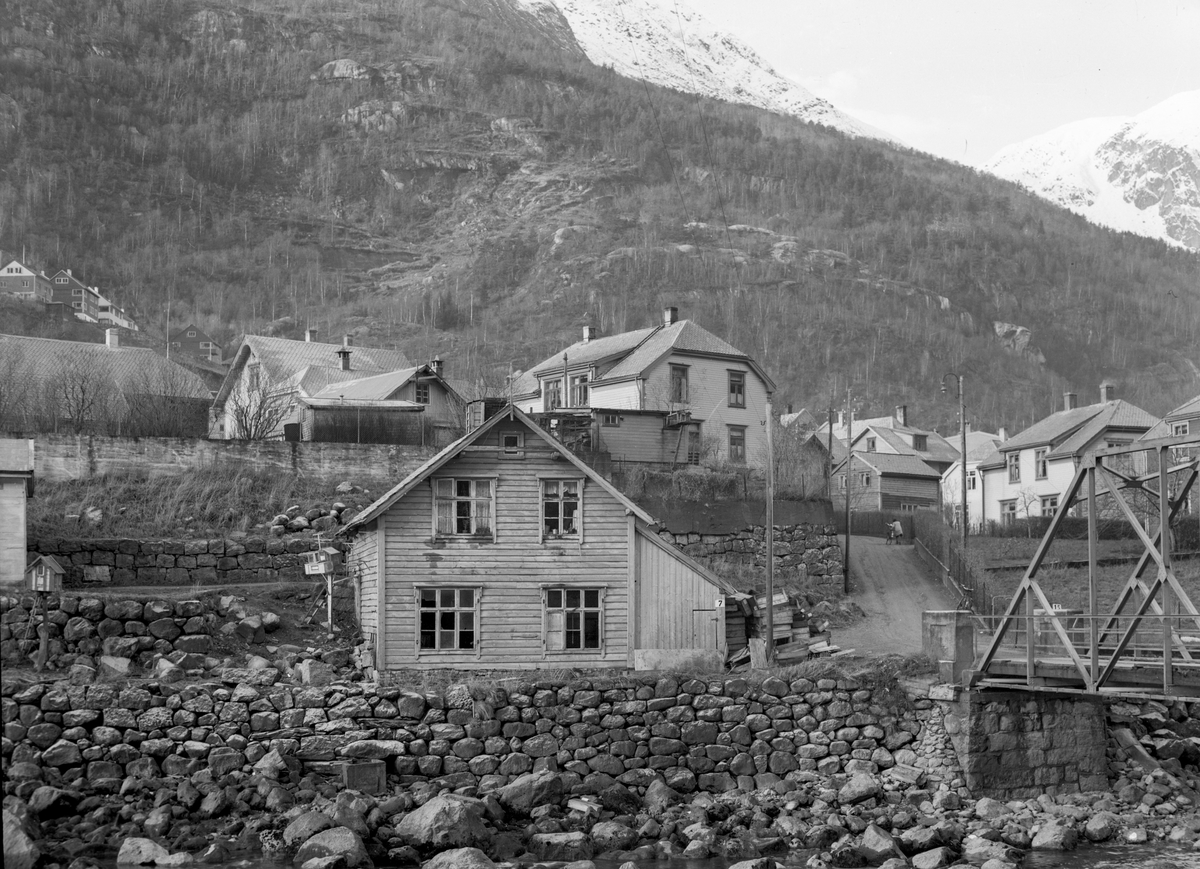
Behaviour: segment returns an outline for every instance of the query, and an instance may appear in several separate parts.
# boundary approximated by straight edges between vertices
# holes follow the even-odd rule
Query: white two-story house
[[[1071,482],[1083,456],[1092,451],[1132,443],[1159,421],[1147,412],[1114,396],[1114,387],[1106,382],[1100,386],[1100,403],[1077,407],[1075,393],[1065,393],[1064,408],[1015,435],[1000,446],[995,459],[982,462],[977,469],[981,489],[982,521],[1010,522],[1018,518],[1053,514]]]
[[[582,340],[542,361],[517,378],[512,387],[512,404],[528,413],[566,445],[580,452],[605,452],[615,461],[670,466],[692,464],[733,464],[765,466],[767,403],[776,385],[755,360],[694,322],[677,318],[677,309],[669,306],[657,326],[600,338],[587,326]]]

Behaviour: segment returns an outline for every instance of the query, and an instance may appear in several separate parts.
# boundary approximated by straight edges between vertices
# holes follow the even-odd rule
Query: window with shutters
[[[544,603],[545,647],[548,652],[584,650],[599,650],[603,648],[603,590],[596,588],[545,588],[544,593]]]
[[[436,478],[433,482],[435,504],[434,533],[436,537],[494,540],[494,503],[495,481],[490,479]]]
[[[475,650],[477,646],[479,615],[479,594],[476,588],[418,588],[418,621],[419,649],[423,651],[442,651]]]

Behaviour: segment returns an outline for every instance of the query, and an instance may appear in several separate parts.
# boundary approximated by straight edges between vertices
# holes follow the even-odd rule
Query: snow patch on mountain
[[[554,8],[564,17],[589,60],[598,65],[607,66],[622,75],[685,92],[753,106],[837,129],[851,136],[871,138],[901,144],[889,134],[856,119],[779,74],[751,48],[736,37],[718,30],[698,13],[675,0],[515,0],[538,15],[547,15]]]
[[[1000,150],[983,169],[1013,181],[1101,225],[1156,238],[1200,251],[1200,90],[1177,95],[1132,118],[1097,118],[1072,123]]]

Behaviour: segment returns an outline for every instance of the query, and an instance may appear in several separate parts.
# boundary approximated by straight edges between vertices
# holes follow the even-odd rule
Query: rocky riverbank
[[[1197,792],[1195,708],[1121,705],[1123,726],[1142,753],[1111,740],[1112,791],[1003,802],[970,796],[943,726],[941,706],[930,697],[841,678],[679,680],[674,678],[456,686],[439,695],[349,681],[323,685],[291,685],[281,667],[256,669],[226,668],[202,683],[3,684],[5,866],[89,869],[105,849],[130,864],[220,863],[265,851],[286,853],[307,869],[427,862],[456,866],[609,859],[638,863],[669,857],[777,858],[799,851],[824,865],[950,866],[959,861],[1013,865],[1026,849],[1068,849],[1085,840],[1198,840]],[[386,764],[383,792],[371,794],[343,789],[341,762]]]

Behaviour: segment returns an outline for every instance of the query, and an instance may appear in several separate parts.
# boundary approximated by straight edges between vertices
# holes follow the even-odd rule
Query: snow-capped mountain
[[[1002,149],[982,168],[1020,184],[1098,224],[1155,238],[1200,251],[1200,90],[1178,94],[1131,118],[1098,118],[1075,122]]]
[[[897,143],[894,137],[854,118],[773,70],[754,50],[736,37],[721,31],[696,12],[676,0],[514,0],[544,23],[562,15],[588,59],[599,66],[607,66],[622,75],[681,91],[757,107],[831,127],[852,136],[872,138]]]

